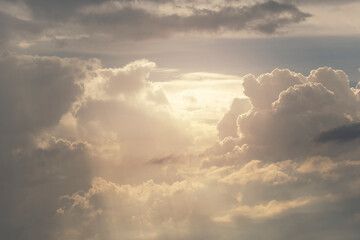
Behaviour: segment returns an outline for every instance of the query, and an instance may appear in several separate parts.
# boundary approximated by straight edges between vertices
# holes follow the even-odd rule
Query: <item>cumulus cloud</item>
[[[106,101],[98,100],[96,101],[90,101],[84,106],[80,108],[76,115],[83,136],[97,148],[102,149],[101,152],[105,151],[119,145],[119,152],[114,154],[115,159],[120,159],[126,156],[132,160],[130,161],[135,161],[134,157],[140,157],[142,162],[144,157],[150,158],[163,156],[174,153],[179,153],[186,148],[189,143],[189,139],[184,132],[180,131],[181,126],[165,112],[152,112],[146,109],[139,107],[134,107],[126,102],[115,100],[108,100]],[[122,141],[121,145],[117,144]]]
[[[271,107],[271,105],[278,97],[281,92],[291,86],[302,83],[302,75],[293,73],[288,70],[283,70],[275,69],[272,73],[261,75],[257,80],[253,75],[249,75],[245,76],[244,81],[244,91],[245,95],[249,97],[253,107],[258,108],[267,108]]]
[[[4,114],[0,121],[0,128],[2,133],[0,138],[4,149],[9,148],[16,147],[16,143],[26,139],[28,134],[37,133],[45,128],[57,124],[60,119],[71,107],[73,102],[82,94],[83,90],[80,83],[87,77],[88,69],[94,68],[98,63],[90,61],[82,61],[78,59],[63,59],[56,57],[21,56],[4,52],[1,56],[0,61],[0,99],[1,97],[0,111]]]
[[[232,137],[236,137],[238,136],[237,131],[237,126],[236,121],[238,116],[250,110],[251,105],[249,101],[246,97],[245,99],[235,98],[232,103],[228,112],[224,115],[220,121],[217,126],[218,134],[220,139],[224,139],[224,138],[229,136]]]
[[[360,196],[352,190],[357,185],[359,168],[354,167],[357,163],[354,156],[358,154],[357,128],[360,108],[357,90],[350,87],[347,75],[342,71],[324,67],[312,71],[308,77],[286,70],[277,69],[270,73],[257,77],[250,75],[243,77],[244,92],[251,102],[251,109],[232,118],[234,127],[236,122],[239,135],[226,138],[207,151],[203,166],[211,178],[239,189],[236,198],[224,213],[215,215],[212,220],[220,224],[232,224],[241,229],[236,236],[244,239],[265,238],[265,236],[249,229],[263,228],[267,232],[266,237],[272,239],[287,239],[297,228],[308,229],[308,237],[323,236],[330,237],[329,225],[341,236],[348,235],[350,239],[360,234],[351,226],[357,221],[355,215],[346,212],[358,211],[354,204]],[[297,218],[303,218],[308,220],[322,219],[327,227],[325,231],[321,230],[324,224],[310,226]],[[288,231],[281,231],[277,235],[269,229],[279,229],[287,222]],[[336,205],[345,206],[339,210],[330,210]],[[351,224],[341,224],[346,218]],[[219,134],[223,130],[218,126]]]
[[[86,192],[81,194],[79,193],[62,197],[67,203],[64,214],[58,217],[63,220],[63,224],[66,229],[73,229],[73,231],[59,231],[56,239],[69,238],[75,239],[90,238],[96,236],[102,238],[114,239],[118,238],[139,239],[155,239],[159,237],[164,233],[169,237],[173,238],[180,234],[185,236],[187,233],[187,229],[179,229],[179,231],[174,231],[177,226],[181,228],[189,221],[197,221],[190,218],[195,212],[200,210],[195,207],[201,203],[198,197],[204,186],[203,184],[190,181],[182,181],[171,184],[159,184],[155,183],[151,180],[137,186],[125,185],[119,185],[105,180],[101,178],[95,178],[92,182],[92,187]],[[96,227],[99,222],[108,223],[97,232]],[[74,215],[81,217],[78,221],[74,221]],[[96,230],[88,232],[89,229]]]
[[[53,237],[57,222],[55,215],[64,215],[64,210],[59,203],[60,197],[88,187],[93,174],[101,176],[105,171],[113,168],[126,160],[130,165],[134,163],[137,169],[149,159],[183,151],[188,144],[188,136],[181,129],[182,125],[173,118],[156,96],[164,92],[145,80],[155,66],[152,62],[141,60],[118,69],[104,69],[98,59],[83,60],[72,58],[26,56],[3,52],[0,61],[0,109],[3,115],[0,121],[1,162],[1,200],[1,231],[4,238],[29,239],[48,239]],[[119,172],[118,166],[110,175],[117,176]],[[156,98],[148,101],[148,94]],[[129,175],[129,167],[122,171]]]
[[[0,199],[2,215],[0,219],[1,225],[1,234],[3,238],[12,239],[49,239],[57,223],[54,218],[55,210],[61,207],[58,197],[88,187],[91,179],[88,151],[86,144],[79,142],[71,142],[67,140],[48,137],[42,141],[47,145],[40,148],[34,148],[30,150],[16,152],[6,156],[2,150],[0,177],[1,182],[0,189],[2,198]]]
[[[97,68],[93,79],[85,83],[85,92],[83,101],[78,106],[77,110],[74,114],[81,137],[87,139],[87,141],[93,145],[94,149],[98,149],[100,156],[106,152],[113,155],[115,162],[121,159],[127,158],[134,162],[140,161],[144,162],[151,158],[162,157],[170,154],[179,153],[185,149],[189,145],[191,141],[187,132],[182,130],[182,122],[175,119],[167,105],[168,101],[163,89],[159,86],[146,80],[155,67],[155,63],[145,60],[138,60],[127,65],[121,68]]]
[[[332,131],[332,129],[357,122],[359,118],[359,102],[356,95],[356,90],[350,88],[348,78],[343,71],[326,68],[320,68],[313,71],[306,77],[300,74],[296,74],[286,70],[275,70],[271,73],[262,75],[257,78],[253,76],[246,76],[244,80],[244,92],[249,98],[253,106],[251,110],[245,114],[240,115],[237,119],[238,130],[242,137],[228,141],[227,146],[231,145],[234,152],[233,161],[237,158],[255,158],[267,161],[281,161],[289,159],[300,159],[316,155],[334,155],[335,150],[329,150],[324,144],[319,146],[318,135],[322,140],[327,135],[322,132]]]
[[[81,84],[87,76],[88,71],[96,66],[95,62],[76,59],[64,59],[56,57],[42,57],[17,55],[3,52],[0,59],[0,110],[2,114],[0,122],[0,143],[1,193],[2,197],[1,202],[1,230],[3,238],[28,239],[48,239],[53,225],[53,210],[57,205],[57,198],[61,195],[86,187],[89,182],[89,165],[87,161],[87,148],[85,143],[53,137],[47,134],[43,135],[48,129],[57,125],[64,114],[71,110],[73,104],[84,92]],[[28,227],[30,222],[34,223],[32,227]]]
[[[0,182],[1,234],[8,239],[184,239],[288,239],[301,228],[309,239],[321,237],[334,240],[341,235],[356,240],[359,236],[358,224],[359,176],[360,164],[357,157],[360,152],[357,136],[348,139],[350,129],[355,131],[360,117],[358,90],[349,87],[349,81],[345,72],[325,67],[314,70],[307,76],[286,70],[275,70],[257,77],[250,75],[229,80],[214,74],[190,74],[182,80],[166,82],[152,82],[147,79],[157,64],[147,60],[137,60],[122,67],[104,68],[98,59],[85,60],[53,57],[27,56],[3,53],[0,60],[0,109],[4,114],[0,121],[1,138]],[[216,130],[216,120],[203,128],[198,119],[184,118],[174,109],[183,101],[185,106],[196,106],[205,96],[218,99],[212,100],[202,109],[189,110],[217,116],[219,142],[204,152],[197,139],[200,131],[213,141],[217,140],[208,129]],[[187,92],[197,85],[209,87],[207,94],[197,91]],[[238,92],[240,98],[233,98],[233,91]],[[245,89],[242,97],[239,89]],[[231,103],[229,109],[224,103]]]
[[[121,93],[125,93],[129,94],[130,93],[139,91],[146,84],[145,80],[149,75],[152,70],[156,67],[155,63],[144,60],[138,60],[138,61],[131,63],[127,65],[123,68],[111,69],[104,69],[98,72],[103,78],[107,79],[105,90],[108,94],[115,95]]]

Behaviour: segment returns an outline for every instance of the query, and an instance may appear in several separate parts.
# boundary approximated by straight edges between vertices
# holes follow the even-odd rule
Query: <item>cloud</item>
[[[284,172],[282,168],[286,168],[286,163],[278,164],[272,164],[261,167],[260,166],[261,161],[257,160],[252,160],[244,165],[243,167],[221,179],[220,181],[231,184],[245,184],[252,181],[257,181],[270,182],[276,184],[280,184],[291,180],[291,178],[288,174]]]
[[[155,158],[151,159],[150,160],[145,163],[147,164],[167,164],[171,162],[176,162],[177,159],[176,156],[170,155],[168,156],[163,157],[159,158]]]
[[[296,170],[302,173],[318,172],[322,173],[326,173],[337,168],[337,164],[333,162],[330,158],[326,157],[319,156],[315,156],[308,159],[306,159],[306,161]]]
[[[201,183],[186,181],[175,182],[172,184],[159,184],[155,183],[151,180],[135,186],[127,185],[119,185],[101,178],[94,178],[90,189],[86,192],[82,194],[78,193],[62,197],[63,201],[68,204],[63,208],[65,213],[57,217],[63,220],[65,229],[73,229],[73,232],[67,230],[58,232],[56,236],[60,239],[65,237],[75,239],[79,239],[96,236],[103,238],[153,239],[159,237],[163,232],[167,232],[168,236],[174,237],[178,234],[186,234],[186,229],[173,232],[175,225],[180,227],[189,221],[193,221],[188,217],[193,215],[196,210],[193,206],[201,203],[196,198],[205,186]],[[96,231],[94,227],[100,222],[104,221],[109,223],[107,226]],[[74,215],[80,215],[79,221],[74,221]],[[104,200],[106,204],[102,204]]]
[[[2,52],[0,59],[0,110],[2,114],[0,122],[0,158],[1,184],[0,189],[2,197],[1,202],[1,230],[3,238],[30,239],[48,239],[55,223],[53,219],[53,209],[57,207],[57,200],[59,196],[88,186],[90,174],[86,143],[79,141],[73,141],[52,136],[49,130],[57,125],[65,114],[71,111],[73,104],[83,93],[82,83],[88,75],[88,71],[96,67],[98,61],[87,61],[54,57],[25,56]]]
[[[148,101],[147,94],[157,95],[161,89],[145,81],[148,75],[155,65],[149,61],[141,60],[117,69],[103,69],[99,60],[94,59],[84,60],[69,58],[30,56],[19,55],[3,52],[0,59],[0,109],[3,114],[0,123],[1,137],[0,170],[1,213],[1,231],[4,238],[29,239],[48,239],[53,237],[58,222],[55,216],[64,214],[64,210],[59,201],[59,197],[88,188],[93,174],[102,176],[103,171],[115,170],[110,174],[119,175],[119,162],[125,162],[135,165],[141,175],[150,167],[144,167],[140,172],[139,167],[149,159],[185,150],[188,143],[188,136],[180,130],[182,126],[155,100]],[[122,170],[129,176],[131,166]],[[109,83],[114,85],[110,91],[107,87]],[[120,80],[121,86],[117,85]]]
[[[224,139],[226,137],[236,137],[238,136],[237,131],[237,127],[238,129],[236,122],[238,116],[250,110],[251,105],[248,99],[245,99],[235,98],[232,103],[228,112],[224,114],[224,115],[217,125],[218,134],[220,139]]]
[[[26,139],[27,135],[37,133],[46,128],[57,124],[62,116],[69,110],[76,99],[81,96],[83,90],[80,83],[87,77],[88,69],[94,68],[98,63],[95,61],[82,61],[78,59],[63,59],[56,57],[47,57],[25,56],[11,54],[4,52],[0,59],[0,111],[5,113],[0,121],[0,127],[2,134],[0,138],[3,145],[4,149],[16,147],[16,143]]]
[[[163,111],[156,111],[156,108],[147,109],[142,106],[134,106],[130,103],[117,100],[96,100],[89,101],[83,106],[79,110],[75,115],[78,120],[78,125],[82,132],[82,136],[88,140],[95,148],[99,149],[98,155],[108,151],[113,147],[118,148],[118,151],[110,151],[109,154],[113,154],[115,161],[123,161],[127,159],[132,162],[140,161],[142,162],[146,159],[153,158],[175,153],[179,153],[185,149],[190,144],[190,140],[186,132],[181,131],[181,125],[167,113]]]
[[[251,6],[239,7],[223,7],[218,10],[208,9],[199,9],[195,10],[189,15],[184,16],[177,13],[169,15],[164,14],[160,15],[154,14],[143,9],[131,8],[130,7],[122,8],[115,12],[107,14],[91,14],[83,17],[79,20],[89,32],[95,31],[107,34],[111,32],[120,37],[127,39],[143,39],[165,37],[180,33],[202,32],[207,33],[226,31],[253,31],[265,34],[270,34],[275,33],[284,26],[304,21],[310,15],[302,12],[292,5],[271,1],[263,3],[257,3]]]
[[[282,0],[281,2],[289,3],[299,5],[319,5],[323,4],[328,5],[345,5],[345,4],[357,2],[356,0],[347,0],[339,2],[340,1],[332,0]]]
[[[124,93],[128,94],[139,91],[146,84],[145,80],[149,75],[152,70],[156,67],[156,64],[148,61],[144,59],[145,60],[138,60],[127,65],[123,68],[111,69],[104,69],[99,71],[99,74],[104,78],[108,80],[105,87],[106,92],[111,95],[115,95],[120,93]]]
[[[302,83],[303,76],[301,74],[297,74],[293,73],[287,70],[276,69],[269,74],[263,74],[257,79],[252,75],[248,75],[244,77],[244,84],[243,82],[245,96],[248,96],[252,104],[256,108],[270,108],[272,104],[278,97],[281,92],[291,86]]]
[[[359,104],[358,91],[350,87],[347,75],[342,71],[325,67],[314,70],[307,77],[290,71],[277,69],[269,73],[257,77],[250,75],[243,77],[244,92],[251,102],[252,108],[247,112],[239,114],[231,120],[237,123],[239,135],[226,138],[207,151],[202,165],[213,179],[237,187],[238,191],[232,191],[236,198],[229,206],[228,210],[212,217],[214,222],[228,226],[234,225],[239,229],[236,237],[244,239],[264,238],[277,239],[287,239],[300,227],[308,230],[309,238],[317,236],[330,236],[333,231],[342,236],[347,234],[344,228],[351,232],[349,238],[360,234],[349,225],[341,223],[345,219],[355,224],[356,216],[347,212],[358,211],[354,204],[360,196],[353,191],[359,169],[350,167],[358,164],[349,160],[359,153],[357,138],[357,126],[360,111]],[[312,227],[305,222],[314,219],[322,219],[326,227],[322,224]],[[279,230],[286,222],[290,232]],[[261,227],[268,233],[262,235],[255,230]],[[330,210],[337,204],[344,206],[341,210]],[[279,233],[273,233],[276,228]]]
[[[91,40],[106,39],[113,41],[134,41],[164,38],[180,35],[218,34],[243,31],[266,35],[279,33],[286,26],[302,22],[312,15],[298,9],[295,5],[273,1],[257,2],[251,5],[241,5],[234,3],[213,3],[206,1],[200,1],[196,4],[186,1],[65,1],[60,4],[58,1],[29,0],[21,2],[22,4],[5,1],[5,9],[26,9],[30,16],[25,20],[21,19],[21,15],[17,14],[11,16],[1,11],[3,29],[1,40],[5,45],[25,47],[22,39],[26,38],[27,46],[46,41],[53,41],[56,46],[63,46],[72,41],[78,41],[82,39],[74,36],[85,36]]]
[[[57,223],[54,217],[55,210],[61,207],[58,197],[88,187],[91,179],[88,150],[86,144],[79,142],[71,142],[67,140],[50,137],[42,140],[48,146],[24,151],[18,151],[8,156],[2,155],[0,164],[1,168],[0,173],[1,184],[0,189],[1,194],[0,207],[2,214],[0,220],[2,237],[9,239],[49,239],[52,233],[55,229]]]
[[[320,142],[328,142],[332,141],[339,142],[344,142],[351,141],[355,140],[360,137],[360,124],[358,123],[353,123],[353,124],[345,126],[341,126],[334,129],[332,129],[328,131],[320,133],[316,140]]]
[[[40,19],[50,20],[51,21],[62,20],[66,18],[71,17],[80,8],[88,5],[92,6],[97,4],[107,2],[107,0],[96,1],[92,0],[88,1],[84,0],[69,1],[67,0],[60,3],[57,1],[35,0],[25,0],[21,1],[31,10],[33,16],[35,16]],[[5,0],[5,2],[13,2],[9,1]]]
[[[24,39],[31,40],[42,32],[42,27],[38,24],[20,19],[19,19],[4,12],[0,11],[0,35],[1,33],[0,42],[0,47],[2,48],[7,45],[8,41],[20,41]]]
[[[247,216],[251,218],[261,218],[272,217],[281,213],[287,210],[303,206],[310,203],[315,199],[313,198],[309,198],[307,199],[298,199],[289,201],[281,202],[274,200],[271,201],[265,204],[260,204],[253,207],[246,206],[241,206],[237,208],[231,210],[232,214],[239,216],[244,215],[242,216]]]
[[[356,91],[350,88],[348,79],[345,73],[339,70],[334,70],[330,68],[320,68],[311,72],[309,76],[305,77],[300,74],[293,73],[288,70],[275,70],[271,73],[262,75],[257,78],[251,75],[244,78],[244,92],[249,98],[253,106],[251,110],[237,118],[238,131],[241,137],[226,141],[227,145],[232,144],[234,162],[236,158],[255,159],[270,161],[282,161],[288,159],[300,159],[312,156],[325,154],[329,156],[340,154],[341,150],[337,151],[318,146],[314,140],[319,136],[330,136],[322,133],[343,126],[359,120],[359,104]],[[345,146],[346,151],[352,151]]]
[[[358,239],[359,192],[359,147],[357,141],[315,141],[321,134],[357,124],[360,116],[358,91],[349,87],[347,75],[342,71],[325,67],[314,70],[307,76],[286,70],[275,70],[257,77],[250,75],[234,78],[218,74],[189,74],[182,79],[162,82],[150,82],[148,77],[157,65],[149,60],[137,60],[122,67],[104,68],[99,60],[88,59],[30,56],[3,53],[0,60],[0,110],[4,114],[0,121],[1,136],[0,185],[1,232],[6,239],[194,239],[288,239],[301,228],[308,239],[322,238],[331,239],[345,236],[349,239]],[[199,140],[199,133],[213,144],[216,140],[216,122],[201,124],[199,118],[192,118],[191,112],[198,110],[175,111],[181,105],[197,107],[203,101],[208,103],[199,112],[218,120],[219,142],[205,151]],[[204,95],[200,88],[207,88]],[[239,90],[244,89],[245,97]]]
[[[195,137],[196,144],[198,149],[202,149],[206,148],[217,139],[216,125],[219,120],[227,110],[227,106],[234,98],[242,96],[243,87],[241,86],[242,78],[239,76],[201,72],[193,72],[195,73],[178,74],[175,76],[170,76],[168,81],[154,82],[154,85],[161,86],[165,93],[170,107],[172,107],[175,117],[189,122],[192,127],[192,132]],[[236,129],[236,123],[229,121],[229,132]],[[244,103],[249,101],[244,99]],[[230,125],[235,125],[234,128]]]
[[[175,119],[168,105],[167,97],[162,87],[147,80],[148,76],[154,69],[156,64],[147,60],[137,60],[123,67],[115,68],[97,68],[94,72],[94,77],[87,81],[84,85],[85,90],[84,97],[74,114],[81,137],[85,138],[98,152],[100,159],[105,152],[112,155],[114,163],[126,159],[133,162],[143,162],[151,158],[157,158],[172,154],[179,153],[185,149],[191,143],[190,134],[182,130],[183,123]]]

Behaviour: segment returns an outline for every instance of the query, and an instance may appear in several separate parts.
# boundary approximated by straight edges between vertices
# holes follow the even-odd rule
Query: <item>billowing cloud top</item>
[[[324,67],[312,71],[309,76],[280,69],[259,76],[247,75],[242,78],[226,75],[203,73],[186,74],[171,82],[151,82],[147,79],[156,67],[155,63],[142,59],[120,68],[105,68],[97,59],[81,60],[76,58],[38,57],[3,53],[0,60],[1,78],[1,111],[5,113],[0,122],[1,136],[1,235],[7,239],[215,239],[252,239],[256,238],[287,239],[301,229],[305,229],[305,238],[313,239],[320,235],[332,239],[335,233],[349,239],[356,239],[360,233],[357,227],[360,211],[357,205],[359,198],[359,144],[358,123],[360,119],[359,90],[350,88],[347,75],[342,71]],[[210,121],[209,116],[219,120],[227,105],[221,101],[214,101],[214,96],[226,98],[230,107],[216,127],[216,121]],[[235,98],[228,94],[238,85],[243,87],[244,95]]]
[[[331,28],[347,22],[350,30],[356,32],[353,19],[331,17],[329,23],[323,23],[322,17],[343,11],[357,16],[357,1],[326,1],[288,0],[268,1],[148,0],[59,1],[51,0],[0,0],[0,238],[22,240],[99,240],[166,240],[201,239],[243,240],[264,239],[274,240],[303,239],[360,240],[360,193],[360,90],[356,79],[349,79],[345,71],[323,66],[302,74],[287,69],[291,62],[282,69],[273,67],[283,55],[274,53],[273,63],[264,67],[253,55],[253,48],[260,53],[264,50],[258,40],[248,39],[248,43],[256,42],[251,49],[238,53],[240,40],[219,39],[227,48],[217,49],[219,45],[205,44],[206,52],[195,48],[212,37],[265,37],[289,33],[291,26],[299,26],[295,31],[322,30],[322,23]],[[211,56],[222,69],[237,68],[222,75],[210,66],[196,69]],[[245,65],[238,64],[240,58],[256,69],[276,69],[257,76],[250,74]],[[185,54],[192,71],[169,65],[175,61],[181,62]],[[186,44],[184,36],[202,38],[196,45]],[[287,44],[292,38],[271,38],[272,47],[281,42]],[[291,49],[287,54],[301,58],[305,51]],[[224,54],[232,55],[238,61],[226,62],[223,58]],[[329,56],[337,56],[334,61],[343,57],[336,48]],[[357,54],[346,49],[354,60]],[[164,66],[159,59],[165,59],[169,66]],[[146,60],[143,56],[152,56],[156,60]]]

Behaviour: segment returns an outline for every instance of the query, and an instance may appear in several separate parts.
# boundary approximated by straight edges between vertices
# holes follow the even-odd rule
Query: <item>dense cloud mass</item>
[[[250,111],[251,105],[249,99],[245,98],[244,99],[236,98],[235,98],[232,103],[229,110],[222,118],[219,122],[217,126],[218,134],[220,139],[224,139],[226,137],[238,137],[237,128],[238,130],[236,121],[239,115],[246,113],[249,109]]]
[[[142,59],[118,68],[104,68],[98,59],[81,60],[74,58],[27,56],[4,52],[0,61],[1,111],[3,115],[0,122],[1,138],[1,216],[0,220],[2,237],[8,239],[224,239],[319,239],[358,239],[360,235],[358,228],[360,218],[359,197],[359,140],[358,127],[360,120],[359,90],[349,87],[349,79],[343,71],[325,67],[314,70],[307,76],[287,70],[276,69],[261,76],[247,75],[230,83],[243,85],[244,95],[234,99],[227,111],[222,102],[211,102],[213,108],[223,107],[225,113],[217,125],[219,139],[216,144],[212,134],[206,132],[211,126],[216,130],[216,123],[190,120],[174,109],[182,104],[174,102],[174,89],[187,84],[194,86],[192,81],[176,80],[169,82],[149,82],[148,77],[157,68],[155,63]],[[214,145],[203,151],[198,144],[200,131]],[[202,85],[208,84],[219,92],[227,90],[216,85],[218,75],[211,75],[211,81],[200,81]],[[186,104],[195,104],[197,96],[184,95]],[[209,99],[213,95],[201,95]],[[199,111],[189,108],[187,112]]]
[[[0,138],[2,146],[15,147],[17,142],[24,140],[31,134],[38,132],[57,123],[63,114],[67,112],[75,100],[82,94],[83,90],[80,83],[85,80],[90,69],[94,67],[95,63],[91,62],[82,61],[75,59],[63,59],[56,57],[20,56],[3,52],[0,59],[0,96],[1,100],[0,109],[4,114],[1,119],[1,127],[2,133]]]
[[[295,36],[311,34],[356,34],[357,11],[360,6],[355,0],[338,1],[280,0],[229,0],[223,1],[188,0],[0,0],[0,239],[19,240],[187,240],[191,239],[230,240],[238,239],[299,240],[307,239],[360,240],[360,86],[357,79],[350,79],[344,71],[324,66],[310,71],[313,65],[345,66],[350,77],[352,68],[358,73],[356,53],[350,48],[358,43],[352,37],[330,41],[326,38],[313,39],[296,37],[296,50],[291,38],[277,36]],[[299,73],[286,69],[301,63],[296,69]]]
[[[274,33],[282,27],[292,23],[297,23],[305,20],[310,15],[302,12],[292,5],[282,4],[275,2],[266,2],[244,7],[223,7],[218,10],[208,9],[198,9],[193,12],[183,16],[175,13],[170,15],[156,15],[144,9],[136,9],[128,7],[122,8],[117,11],[106,14],[85,15],[81,21],[88,30],[105,33],[113,32],[117,35],[123,38],[138,39],[144,39],[170,36],[178,33],[195,32],[202,32],[209,33],[223,31],[235,31],[246,30],[269,34]]]
[[[118,69],[103,68],[97,59],[85,60],[70,58],[27,56],[3,52],[0,61],[0,92],[2,117],[0,123],[1,160],[0,164],[1,194],[1,227],[2,237],[9,239],[52,239],[57,223],[56,210],[61,208],[60,197],[87,188],[90,184],[94,168],[111,169],[128,161],[130,165],[140,165],[149,159],[165,154],[182,152],[189,143],[187,132],[180,131],[182,123],[175,121],[166,110],[166,97],[161,88],[156,87],[145,81],[150,71],[154,68],[155,64],[144,60],[140,60]],[[154,98],[147,101],[149,93]],[[95,174],[101,176],[101,170]],[[119,172],[110,172],[110,176]]]
[[[81,40],[108,42],[114,41],[119,42],[130,40],[138,40],[156,39],[180,35],[192,35],[222,33],[243,31],[261,34],[275,34],[281,32],[284,27],[305,21],[311,15],[298,9],[295,5],[273,1],[249,3],[226,2],[190,1],[63,1],[11,1],[1,0],[0,5],[4,9],[0,11],[1,27],[1,34],[0,43],[5,46],[21,48],[27,48],[41,43],[52,42],[58,47]],[[87,41],[81,42],[89,45]]]
[[[324,4],[326,5],[327,4],[343,5],[345,4],[357,2],[357,0],[345,0],[341,1],[331,0],[282,0],[281,2],[297,4],[311,5]]]
[[[92,67],[94,63],[72,59],[64,59],[53,57],[20,56],[3,52],[0,61],[0,96],[1,100],[0,109],[2,116],[0,122],[1,193],[1,231],[4,238],[11,239],[47,239],[53,213],[52,209],[56,206],[58,196],[88,185],[89,178],[88,165],[84,160],[86,153],[86,144],[79,142],[66,140],[44,135],[43,139],[35,139],[39,134],[43,134],[48,128],[58,124],[61,117],[70,110],[73,103],[83,92],[80,84],[87,76],[88,69]]]
[[[340,130],[346,131],[343,126],[352,124],[355,129],[359,120],[359,100],[357,96],[357,90],[349,87],[349,80],[343,71],[326,68],[321,68],[312,71],[308,77],[285,70],[275,70],[271,73],[262,75],[257,78],[251,75],[245,76],[244,81],[244,92],[249,98],[253,106],[251,110],[237,118],[238,131],[242,138],[226,140],[219,151],[228,151],[229,146],[243,157],[261,159],[265,161],[278,161],[290,159],[304,158],[310,155],[328,155],[339,154],[343,151],[339,149],[333,149],[325,143],[337,134],[341,135]],[[356,141],[356,131],[347,139]],[[355,148],[357,143],[349,142],[351,146]],[[339,130],[332,130],[337,127]]]

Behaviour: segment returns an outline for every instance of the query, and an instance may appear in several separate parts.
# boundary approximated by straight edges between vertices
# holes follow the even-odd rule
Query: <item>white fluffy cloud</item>
[[[316,155],[335,156],[335,150],[329,148],[329,143],[319,142],[318,137],[331,130],[358,122],[360,110],[356,90],[349,87],[349,81],[344,71],[327,68],[320,68],[312,71],[308,77],[293,73],[288,70],[274,70],[271,74],[260,75],[257,79],[253,76],[246,76],[244,80],[244,92],[249,98],[253,106],[251,110],[237,118],[238,130],[242,137],[229,140],[223,143],[223,151],[227,151],[225,147],[235,150],[230,154],[235,154],[232,161],[241,161],[241,159],[260,159],[266,161],[281,161],[289,159],[301,159]],[[348,146],[341,146],[348,152]]]
[[[155,63],[144,60],[139,60],[128,65],[123,68],[113,69],[106,69],[99,71],[100,77],[107,79],[106,85],[104,87],[107,93],[111,95],[115,95],[121,93],[125,93],[129,94],[130,93],[139,91],[146,84],[145,80],[149,75],[152,70],[156,67]]]
[[[237,137],[238,135],[237,128],[238,130],[237,122],[236,124],[238,116],[242,114],[247,112],[251,108],[251,104],[247,98],[242,99],[238,98],[235,98],[232,103],[229,110],[222,118],[219,122],[217,126],[218,134],[220,139],[224,139],[226,137]]]

